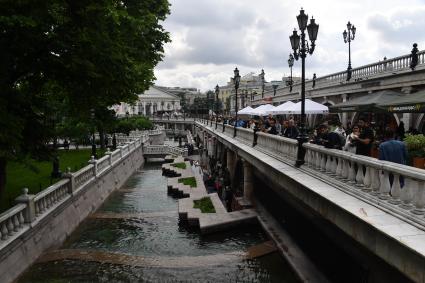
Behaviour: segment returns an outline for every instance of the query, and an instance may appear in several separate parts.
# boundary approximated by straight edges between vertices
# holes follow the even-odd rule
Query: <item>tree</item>
[[[70,116],[84,123],[90,123],[90,109],[94,109],[99,117],[108,107],[121,102],[131,102],[138,98],[136,94],[149,88],[154,78],[153,67],[163,58],[163,44],[169,41],[169,37],[160,24],[169,12],[168,0],[145,0],[141,1],[127,0],[118,1],[110,0],[23,0],[19,1],[3,0],[0,4],[0,86],[1,92],[0,98],[0,197],[5,187],[7,161],[27,156],[39,156],[46,152],[47,141],[54,135],[52,124],[61,120],[55,108],[57,104],[66,103]]]

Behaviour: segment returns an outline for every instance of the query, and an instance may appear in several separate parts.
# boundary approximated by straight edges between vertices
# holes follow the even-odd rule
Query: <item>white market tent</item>
[[[313,101],[309,99],[305,99],[305,114],[321,114],[328,113],[329,110],[327,106],[321,104]],[[284,114],[301,114],[301,102],[299,102],[289,107],[288,108],[286,113]]]
[[[269,112],[275,109],[275,107],[273,105],[269,104],[264,104],[266,105],[261,105],[253,110],[251,113],[251,115],[261,116],[265,116],[269,114]]]
[[[252,107],[248,106],[238,111],[238,114],[241,115],[253,115],[251,114],[254,109]]]
[[[288,101],[284,103],[277,106],[272,110],[269,111],[269,114],[276,115],[284,114],[288,114],[287,109],[293,106],[296,103],[290,102],[292,101]]]

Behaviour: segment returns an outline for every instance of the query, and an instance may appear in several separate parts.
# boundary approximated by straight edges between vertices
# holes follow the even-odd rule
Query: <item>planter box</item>
[[[413,167],[424,169],[425,169],[425,158],[423,157],[413,157],[412,162]]]

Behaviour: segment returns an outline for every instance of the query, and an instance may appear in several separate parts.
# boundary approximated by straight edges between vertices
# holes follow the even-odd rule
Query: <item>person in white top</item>
[[[352,153],[356,153],[357,144],[358,142],[358,138],[360,134],[360,130],[358,126],[356,125],[355,125],[352,130],[352,133],[346,137],[346,142],[344,148],[344,150],[349,152]]]

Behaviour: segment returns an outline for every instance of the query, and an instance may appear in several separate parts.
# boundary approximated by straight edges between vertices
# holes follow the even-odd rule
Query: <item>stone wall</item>
[[[90,213],[94,212],[115,189],[120,188],[133,173],[143,165],[144,161],[141,143],[137,146],[134,142],[132,150],[128,145],[128,152],[124,153],[119,150],[121,157],[112,163],[112,156],[110,156],[110,165],[104,168],[102,172],[96,173],[95,176],[87,180],[81,187],[77,188],[70,194],[45,211],[42,215],[29,224],[25,225],[18,237],[12,237],[2,245],[0,252],[0,282],[8,283],[14,280],[26,269],[37,260],[40,255],[48,249],[61,246],[65,240]]]

